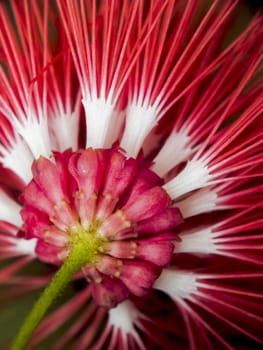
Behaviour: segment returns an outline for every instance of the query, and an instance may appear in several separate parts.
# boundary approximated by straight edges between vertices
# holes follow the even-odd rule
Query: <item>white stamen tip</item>
[[[26,144],[22,138],[18,137],[11,143],[11,147],[7,148],[0,144],[0,151],[2,154],[0,157],[0,159],[5,168],[7,168],[11,170],[27,184],[32,178],[31,167],[33,160],[33,156]]]
[[[111,131],[110,126],[113,122],[112,118],[113,118],[115,110],[114,111],[115,106],[108,101],[104,97],[96,98],[86,98],[82,100],[83,105],[85,110],[87,131],[87,142],[86,146],[90,146],[95,148],[106,147],[110,147],[115,140],[111,136]]]
[[[60,114],[56,113],[50,120],[51,128],[53,135],[54,133],[54,138],[53,143],[56,150],[63,151],[69,148],[76,150],[78,146],[79,119],[78,113],[75,112],[70,114]]]
[[[23,239],[19,239],[18,241],[17,239],[16,251],[24,255],[28,255],[35,256],[35,251],[37,240],[38,239],[33,239],[27,240]]]
[[[133,333],[134,331],[134,323],[138,317],[139,313],[139,312],[130,301],[127,300],[117,305],[116,307],[109,310],[109,324],[113,326],[117,329],[121,329],[121,330],[124,334]]]
[[[22,223],[22,220],[20,214],[21,206],[15,202],[15,201],[2,191],[0,191],[0,220],[2,220],[10,223],[19,227]]]
[[[184,218],[187,218],[196,215],[210,212],[216,209],[217,196],[216,192],[209,188],[205,188],[197,191],[191,194],[191,195],[175,204],[180,210]]]
[[[44,116],[40,116],[39,121],[32,111],[28,111],[28,118],[22,123],[18,123],[20,122],[15,123],[15,127],[18,133],[23,137],[34,156],[35,160],[41,156],[49,157],[51,153],[51,149],[50,138],[47,118]]]
[[[166,293],[173,299],[177,300],[190,298],[190,295],[196,293],[197,289],[197,283],[195,275],[193,273],[186,271],[173,270],[169,269],[162,270],[160,277],[155,281],[154,288],[162,291]]]
[[[174,242],[175,245],[174,252],[177,253],[208,254],[211,254],[216,253],[216,247],[214,242],[213,241],[213,234],[211,230],[211,228],[207,227],[194,231],[192,231],[188,233],[180,234],[181,241],[177,242],[179,241]]]
[[[206,186],[212,177],[209,173],[209,170],[206,164],[201,160],[190,160],[186,165],[184,169],[176,176],[171,180],[164,185],[164,188],[168,193],[172,199],[176,199],[192,191]]]
[[[163,146],[158,154],[154,160],[153,170],[161,176],[163,176],[167,173],[177,165],[184,161],[188,160],[192,152],[191,147],[187,144],[189,144],[190,138],[186,133],[182,132],[172,132],[165,142]]]
[[[138,154],[141,148],[144,141],[147,136],[157,123],[157,110],[155,106],[141,105],[137,105],[135,102],[130,103],[126,113],[126,123],[124,132],[123,137],[121,141],[121,148],[125,149],[128,155],[135,158]]]

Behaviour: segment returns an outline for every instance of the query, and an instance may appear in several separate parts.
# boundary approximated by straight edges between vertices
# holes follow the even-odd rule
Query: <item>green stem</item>
[[[45,315],[52,303],[56,298],[61,291],[70,281],[73,275],[83,266],[87,263],[87,258],[85,246],[80,242],[73,245],[70,253],[68,257],[65,262],[57,272],[53,278],[50,283],[43,292],[40,297],[35,304],[33,308],[26,318],[16,337],[12,346],[11,345],[11,350],[21,350],[25,348],[31,337],[34,331],[41,321]]]

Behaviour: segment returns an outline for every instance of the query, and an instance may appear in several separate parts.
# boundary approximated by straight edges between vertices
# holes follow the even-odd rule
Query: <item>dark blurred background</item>
[[[246,0],[244,1],[251,11],[256,11],[260,9],[263,9],[263,0]]]

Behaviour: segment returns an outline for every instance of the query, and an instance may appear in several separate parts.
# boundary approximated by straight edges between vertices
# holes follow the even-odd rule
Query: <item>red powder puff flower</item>
[[[237,38],[229,40],[227,34],[237,14],[237,1],[213,1],[208,7],[198,0],[178,1],[144,1],[48,0],[34,1],[22,0],[0,5],[0,159],[1,163],[0,192],[0,258],[5,264],[0,271],[0,282],[5,288],[5,294],[15,295],[46,284],[50,276],[30,276],[22,269],[36,260],[57,268],[57,272],[26,319],[11,349],[33,348],[63,326],[64,330],[52,345],[51,349],[170,349],[209,350],[254,348],[262,346],[263,307],[261,302],[263,295],[262,175],[263,153],[263,85],[262,76],[263,18],[258,14]],[[43,319],[53,301],[69,281],[72,285],[73,295]]]

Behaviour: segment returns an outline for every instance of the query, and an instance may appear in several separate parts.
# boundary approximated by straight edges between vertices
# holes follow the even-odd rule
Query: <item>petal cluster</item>
[[[174,248],[173,241],[176,237],[172,230],[183,221],[179,209],[171,207],[171,200],[162,187],[162,180],[144,164],[142,160],[129,159],[117,148],[107,149],[95,149],[89,148],[78,152],[67,151],[63,153],[55,152],[53,161],[43,157],[35,161],[32,166],[32,172],[33,178],[25,188],[21,196],[23,207],[21,213],[23,220],[22,228],[26,239],[37,239],[36,253],[41,260],[48,263],[61,264],[69,254],[75,239],[81,239],[89,243],[91,256],[90,263],[83,267],[84,274],[92,282],[95,298],[100,305],[111,307],[128,297],[131,293],[137,296],[143,296],[152,286],[154,282],[161,272],[161,268],[168,265],[172,256]]]

